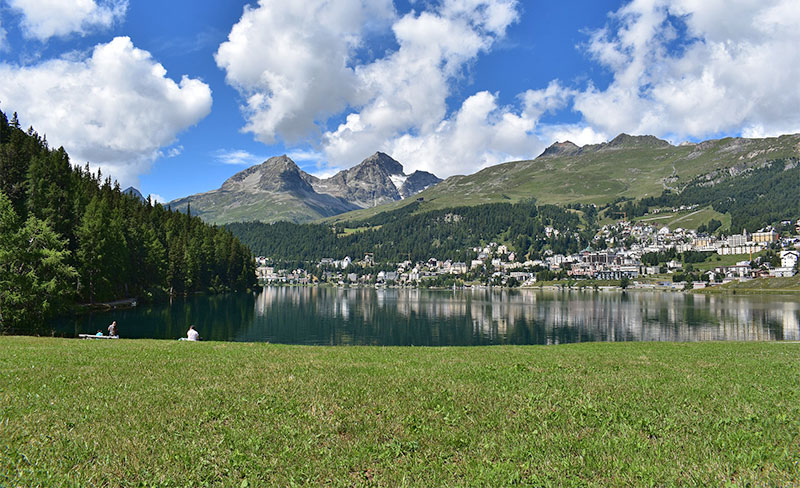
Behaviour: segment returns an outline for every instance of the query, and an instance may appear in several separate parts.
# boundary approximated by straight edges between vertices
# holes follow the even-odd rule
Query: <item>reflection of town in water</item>
[[[591,341],[613,341],[798,340],[800,336],[800,302],[773,297],[735,297],[640,291],[623,293],[586,291],[486,290],[433,291],[414,289],[335,288],[321,287],[266,287],[256,298],[254,324],[237,332],[235,340],[267,340],[275,342],[319,344],[450,345],[501,344],[550,344]]]
[[[751,296],[716,296],[650,291],[621,292],[513,290],[466,290],[432,291],[419,289],[306,287],[266,287],[258,293],[192,297],[165,304],[144,305],[134,309],[60,318],[53,323],[54,334],[73,336],[104,330],[112,320],[117,320],[122,337],[173,339],[184,336],[189,325],[195,325],[204,339],[226,341],[265,341],[288,344],[457,346],[499,344],[551,344],[596,341],[800,340],[800,302],[787,297]]]

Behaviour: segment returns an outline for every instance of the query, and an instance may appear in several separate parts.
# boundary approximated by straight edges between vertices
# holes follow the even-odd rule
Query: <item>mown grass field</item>
[[[800,482],[800,343],[629,343],[531,347],[433,348],[315,347],[222,343],[183,343],[167,341],[88,341],[3,336],[0,340],[0,486],[507,486],[511,485],[594,486],[788,486]]]

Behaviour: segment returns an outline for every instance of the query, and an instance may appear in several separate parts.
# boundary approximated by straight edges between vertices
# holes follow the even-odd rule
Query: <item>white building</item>
[[[790,268],[794,269],[796,267],[797,263],[800,258],[800,253],[797,251],[793,251],[782,251],[780,255],[781,259],[781,267],[786,268]]]
[[[747,242],[747,235],[736,234],[738,235],[732,235],[727,238],[727,243],[729,247],[734,247],[745,246]]]

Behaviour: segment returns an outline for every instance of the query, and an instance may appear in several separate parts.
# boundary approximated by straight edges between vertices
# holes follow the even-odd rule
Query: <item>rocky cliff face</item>
[[[410,175],[406,175],[401,164],[386,154],[377,152],[352,168],[340,172],[327,180],[318,180],[313,184],[316,191],[333,195],[342,198],[363,208],[375,206],[409,197],[443,180],[427,172],[418,171]]]
[[[423,171],[416,171],[408,176],[408,177],[399,189],[399,193],[403,198],[407,198],[441,182],[442,180],[431,173]]]
[[[325,180],[318,180],[314,186],[316,192],[325,193],[342,198],[363,208],[375,206],[380,204],[398,200],[402,198],[397,187],[393,182],[392,177],[405,178],[402,165],[384,153],[378,152],[350,169],[341,171],[332,177]]]
[[[287,219],[299,222],[335,215],[360,208],[365,208],[406,198],[442,181],[430,173],[419,171],[407,176],[401,164],[386,154],[378,152],[348,170],[344,170],[327,179],[320,179],[303,171],[286,155],[271,158],[263,163],[239,172],[225,181],[220,189],[174,201],[169,204],[174,208],[181,209],[190,201],[192,211],[209,221],[220,223],[248,220],[273,221]]]

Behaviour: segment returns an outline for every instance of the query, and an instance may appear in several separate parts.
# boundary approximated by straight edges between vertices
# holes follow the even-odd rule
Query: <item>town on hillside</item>
[[[258,279],[261,284],[315,284],[435,287],[500,286],[505,287],[559,285],[591,282],[595,287],[606,286],[658,289],[695,289],[732,282],[772,277],[791,277],[797,273],[800,254],[800,220],[782,222],[779,230],[771,225],[751,233],[715,235],[703,226],[698,230],[657,226],[649,223],[624,220],[599,228],[592,245],[572,255],[556,254],[548,250],[537,260],[518,255],[506,245],[494,242],[472,248],[474,259],[468,262],[455,262],[432,257],[423,262],[376,263],[371,252],[357,260],[347,256],[340,258],[325,258],[305,268],[281,269],[267,256],[256,257]],[[548,226],[545,231],[548,237],[557,236],[564,231]]]

